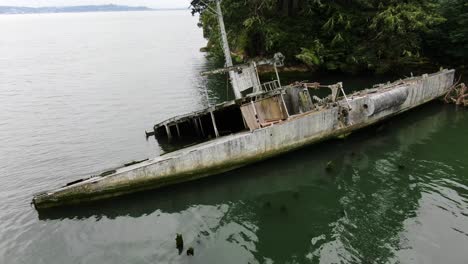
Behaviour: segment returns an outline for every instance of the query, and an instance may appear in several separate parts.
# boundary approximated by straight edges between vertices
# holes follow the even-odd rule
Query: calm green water
[[[197,49],[205,44],[195,18],[184,12],[162,12],[5,16],[0,18],[0,146],[0,263],[409,263],[467,263],[468,233],[468,111],[435,102],[407,113],[386,123],[352,135],[345,139],[326,142],[235,171],[170,188],[137,194],[79,207],[52,210],[38,214],[29,204],[32,194],[131,160],[160,155],[160,149],[155,141],[145,141],[143,131],[156,122],[175,114],[195,110],[224,99],[227,92],[223,78],[203,79],[197,73],[213,66]],[[342,80],[349,91],[378,81],[373,78],[328,77],[322,83]],[[183,234],[186,249],[193,246],[196,256],[178,255],[174,240],[177,233]],[[324,166],[332,160],[335,168],[327,173]]]

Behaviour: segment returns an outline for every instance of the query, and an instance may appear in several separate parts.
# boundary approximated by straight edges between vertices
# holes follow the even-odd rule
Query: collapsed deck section
[[[154,135],[164,150],[169,151],[207,141],[220,137],[244,131],[251,131],[278,123],[287,120],[290,116],[309,111],[314,108],[311,97],[306,88],[289,86],[246,97],[239,100],[233,100],[207,108],[203,110],[194,112],[169,119],[155,125],[152,132],[147,132],[147,136]]]
[[[322,109],[343,98],[344,92],[340,83],[333,85],[321,85],[317,83],[297,83],[290,85],[267,90],[259,93],[254,93],[240,99],[230,101],[201,110],[169,119],[155,125],[152,132],[146,133],[148,137],[154,135],[162,149],[166,152],[171,152],[178,149],[204,142],[220,137],[245,131],[253,131],[280,123],[301,114]],[[326,92],[319,90],[325,88]],[[340,98],[340,91],[343,92]]]
[[[228,134],[235,133],[244,130],[245,127],[239,107],[234,100],[228,103],[185,115],[172,118],[154,126],[154,134],[158,140],[164,141],[202,141]]]

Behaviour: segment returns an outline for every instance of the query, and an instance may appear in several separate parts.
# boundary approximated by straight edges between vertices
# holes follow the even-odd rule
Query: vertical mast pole
[[[279,88],[281,88],[281,84],[279,75],[277,67],[277,62],[275,61],[273,65],[274,65],[274,68],[278,83],[279,84]]]
[[[216,8],[219,26],[220,28],[222,45],[225,59],[226,63],[226,67],[230,67],[233,66],[230,49],[229,46],[223,18],[220,2],[220,0],[216,0]],[[237,77],[234,71],[229,71],[229,75],[233,89],[236,99],[238,99],[242,97],[242,96],[238,88],[237,81]]]

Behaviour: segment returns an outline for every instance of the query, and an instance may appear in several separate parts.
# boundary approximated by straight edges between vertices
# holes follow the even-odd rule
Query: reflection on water
[[[173,232],[183,233],[187,244],[195,246],[197,262],[214,261],[224,256],[254,262],[262,262],[266,259],[281,263],[294,261],[301,262],[320,260],[326,264],[346,260],[350,262],[362,261],[370,263],[383,262],[408,257],[403,253],[411,247],[404,228],[414,219],[423,220],[418,217],[421,203],[425,203],[429,184],[439,188],[431,188],[429,196],[440,196],[435,202],[447,203],[439,183],[429,183],[439,179],[429,172],[438,170],[442,174],[447,168],[443,162],[428,162],[424,153],[414,156],[429,141],[440,140],[450,127],[457,123],[453,109],[434,103],[412,112],[402,117],[353,135],[346,139],[319,144],[278,158],[232,172],[171,188],[128,196],[83,207],[70,208],[45,212],[39,216],[41,220],[72,219],[76,221],[94,221],[126,219],[155,219],[170,217],[179,224]],[[466,219],[466,186],[460,194],[452,193],[455,203],[448,211]],[[181,260],[174,247],[171,235],[167,234],[168,245],[160,246],[158,256],[164,256],[172,260]],[[452,228],[462,232],[452,231],[461,241],[466,240],[466,221],[460,221]],[[461,175],[453,174],[450,181],[443,184],[459,181],[458,188],[466,181]],[[333,172],[326,172],[325,166],[331,159],[335,164]],[[460,250],[459,256],[453,255],[454,261],[462,259]],[[453,248],[446,252],[458,251]]]
[[[225,76],[204,79],[197,76],[200,71],[214,66],[198,50],[203,43],[199,29],[195,28],[196,19],[182,13],[124,13],[22,17],[22,22],[3,18],[1,32],[12,35],[9,42],[28,37],[35,44],[30,47],[14,43],[25,52],[11,55],[14,48],[0,44],[0,49],[11,54],[0,63],[11,62],[11,70],[0,79],[0,140],[3,163],[0,167],[0,263],[360,263],[465,263],[468,244],[468,194],[466,134],[468,130],[468,113],[464,110],[434,102],[382,124],[351,135],[345,139],[329,141],[231,172],[168,188],[131,195],[87,205],[50,210],[37,214],[29,205],[31,194],[80,176],[134,159],[157,155],[159,149],[154,141],[145,141],[143,131],[155,122],[181,112],[194,110],[227,99]],[[89,58],[93,63],[78,61],[69,64],[60,62],[24,72],[15,68],[46,56],[47,52],[69,54],[62,44],[73,45],[79,38],[107,58],[114,58],[105,49],[110,42],[95,46],[93,33],[105,33],[115,44],[115,51],[124,52],[134,47],[149,52],[148,58],[165,58],[163,65],[151,59],[133,61],[135,54],[123,54],[120,58],[126,63],[115,65],[112,59]],[[58,21],[90,34],[90,39],[56,26],[51,34],[61,32],[68,41],[64,44],[46,36],[44,47],[38,35],[18,36],[12,28],[30,28],[36,24],[57,25]],[[295,78],[332,83],[341,79],[350,91],[379,81],[369,78],[360,78],[299,75]],[[183,235],[185,248],[194,247],[195,257],[179,255],[174,243],[177,232]],[[161,50],[178,50],[186,46],[185,52],[170,54],[171,63]],[[66,73],[71,67],[82,77],[71,79]],[[100,75],[92,74],[89,67],[100,67]],[[329,161],[333,161],[333,170],[328,172],[324,169]],[[120,37],[131,32],[138,41]],[[166,41],[154,41],[153,31]],[[116,22],[122,29],[112,31]],[[164,25],[171,20],[175,28]],[[75,89],[63,89],[71,84]],[[49,79],[54,73],[60,77]],[[151,31],[142,25],[151,25]]]

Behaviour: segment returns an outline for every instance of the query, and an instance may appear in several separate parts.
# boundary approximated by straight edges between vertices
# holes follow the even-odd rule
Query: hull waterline
[[[445,70],[437,73],[403,80],[374,89],[358,92],[320,110],[315,110],[292,116],[282,122],[252,131],[247,131],[225,136],[139,163],[117,169],[108,174],[84,179],[60,188],[35,195],[33,199],[34,206],[38,209],[74,204],[109,198],[131,193],[158,188],[221,173],[291,151],[317,142],[347,134],[382,121],[440,97],[444,95],[453,84],[455,71],[451,70]]]

